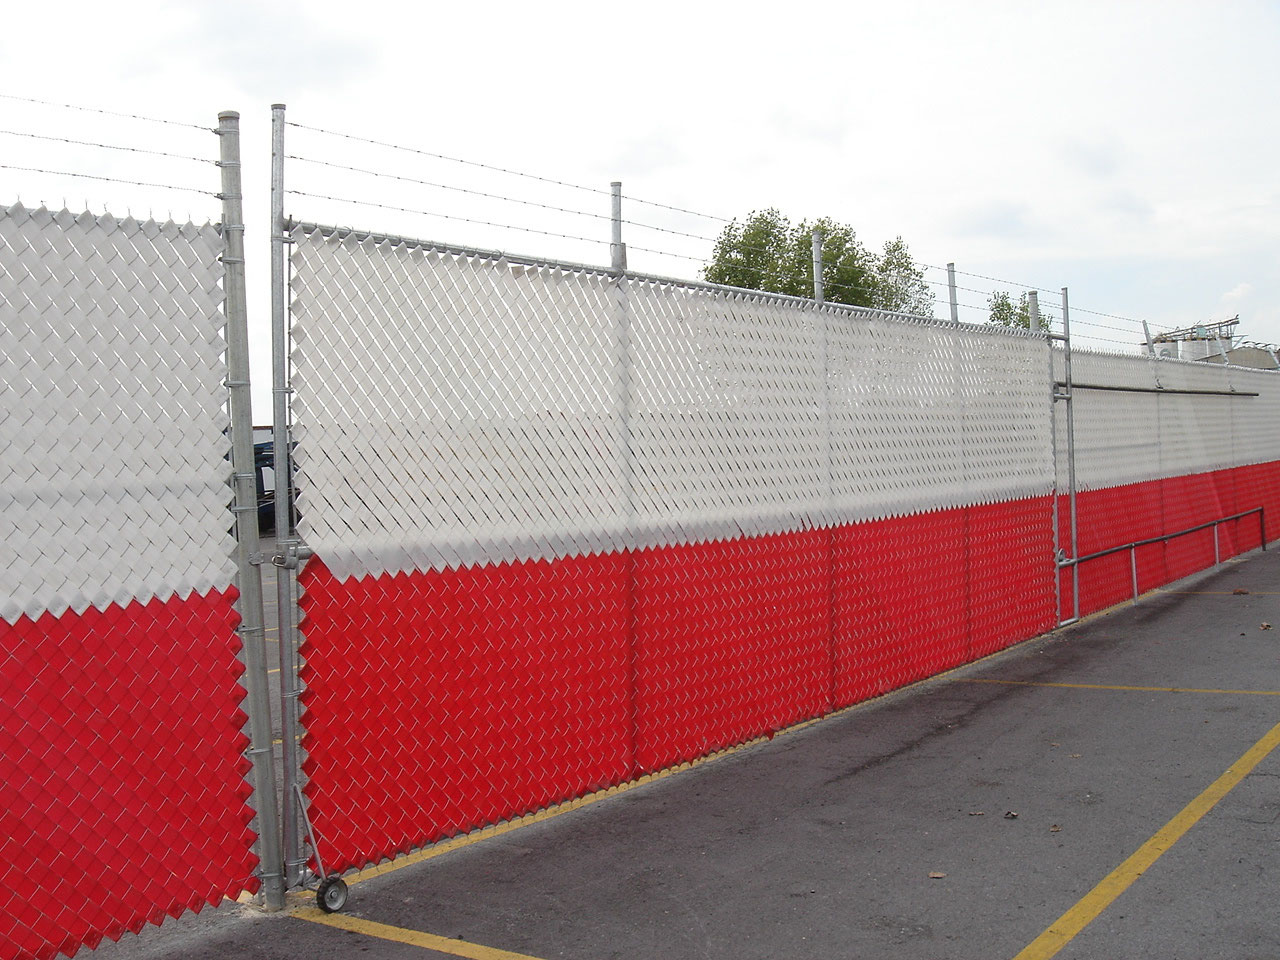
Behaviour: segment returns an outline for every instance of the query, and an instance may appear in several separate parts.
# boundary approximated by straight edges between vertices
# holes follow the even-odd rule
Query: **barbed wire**
[[[725,223],[733,223],[737,218],[728,218],[661,203],[640,198],[624,193],[623,198],[636,203],[699,217]]]
[[[285,158],[311,164],[383,179],[387,179],[506,202],[534,208],[612,222],[611,215],[560,206],[422,179],[395,174],[287,153]],[[638,221],[623,219],[622,224],[672,235],[713,243],[715,238],[692,234]]]
[[[291,189],[285,189],[286,194],[359,206],[363,206],[480,225],[601,245],[609,245],[609,241],[515,225],[464,217],[419,209],[323,194]]]
[[[5,164],[0,164],[0,169],[29,172],[57,176],[62,176],[95,180],[137,186],[202,194],[216,198],[220,196],[217,192],[186,186],[151,182],[137,181],[107,176]]]
[[[969,292],[990,297],[994,296],[998,293],[1008,291],[999,291],[968,287],[956,284],[955,289],[958,291]],[[931,285],[950,288],[950,285],[948,281],[929,280],[928,278],[922,277],[922,281]]]
[[[1073,330],[1076,326],[1098,329],[1104,329],[1121,333],[1131,333],[1136,336],[1142,334],[1142,331],[1137,329],[1132,330],[1086,320],[1080,320],[1072,318],[1072,324]],[[1070,311],[1074,314],[1078,308],[1072,307]]]
[[[218,161],[211,158],[194,156],[163,151],[145,149],[133,147],[36,134],[28,132],[0,129],[0,134],[44,141],[63,143],[70,145],[83,146],[184,160],[217,165]]]
[[[627,250],[643,252],[699,263],[705,264],[707,259],[700,257],[676,253],[664,250],[629,244],[625,244]]]
[[[386,141],[365,137],[292,121],[286,121],[286,126],[361,143],[410,153],[477,168],[604,196],[612,196],[612,191],[467,159]],[[626,194],[623,198],[635,203],[725,223],[732,222],[731,218],[727,218]],[[646,225],[651,229],[664,229]]]
[[[286,126],[352,141],[410,153],[431,158],[529,179],[554,185],[607,196],[611,196],[611,191],[569,182],[484,163],[384,141],[341,132],[286,120]]]
[[[1060,295],[1061,289],[1054,289],[957,269],[955,274],[975,277],[1021,290],[1034,290],[1038,293],[1046,293],[1052,295]],[[1073,314],[1082,313],[1122,321],[1140,326],[1145,322],[1150,324],[1154,321],[1125,316],[1072,304],[1069,308]],[[1081,324],[1127,333],[1136,331],[1083,321],[1075,321]],[[929,269],[945,271],[946,268],[932,264],[918,263],[919,266]],[[938,285],[945,285],[945,281],[925,281]],[[957,286],[957,289],[969,289],[973,292],[986,292]],[[990,295],[1000,292],[1008,292],[991,290]]]
[[[1039,293],[1046,293],[1055,294],[1060,293],[1060,288],[1056,289],[977,273],[956,268],[954,272],[958,275],[974,277],[992,282],[1010,286],[1016,289],[1033,290]],[[916,265],[924,268],[947,272],[947,267],[920,262]]]
[[[611,195],[611,191],[454,156],[287,120],[287,126],[351,141],[419,155],[604,196]],[[599,220],[613,220],[607,215],[467,188],[297,155],[288,155],[289,159],[356,173],[473,195],[545,210]],[[417,211],[425,215],[600,244],[606,241],[427,211]],[[737,218],[727,218],[624,194],[625,200],[725,223],[737,222]],[[707,243],[717,243],[719,238],[686,232],[624,218],[625,225]],[[956,275],[968,276],[1020,289],[1034,290],[1040,293],[1055,293],[1052,288],[956,269]],[[707,263],[707,258],[646,246],[627,244],[628,249],[695,263]],[[957,285],[957,289],[990,297],[999,292]],[[1135,322],[1131,319],[1076,307],[1076,311]],[[738,247],[744,253],[774,253],[766,247]],[[339,202],[358,204],[364,201],[311,194],[315,198],[327,198]],[[919,268],[946,272],[946,267],[918,261]],[[368,203],[368,205],[412,213],[412,208]],[[936,286],[950,286],[947,282],[922,278],[923,282]],[[746,264],[735,264],[735,268],[765,272]]]
[[[1074,312],[1079,312],[1111,319],[1122,320],[1141,325],[1144,321],[1141,320],[1108,313],[1075,306],[1074,305],[1070,308]]]
[[[112,111],[75,104],[55,102],[9,94],[0,94],[0,99],[4,99],[32,104],[116,117],[199,130],[205,132],[216,132],[210,126],[169,119]]]
[[[612,196],[611,191],[437,152],[287,120],[286,126],[341,139],[408,153],[603,196]],[[612,220],[611,216],[477,190],[296,155],[288,155],[290,159],[361,174],[417,184],[555,212],[601,220]],[[299,195],[357,205],[364,205],[494,227],[603,245],[609,241],[398,206],[297,191],[289,191]],[[976,278],[1011,288],[1052,295],[1061,290],[956,268],[956,275]],[[738,218],[728,218],[628,195],[623,198],[632,202],[723,223],[737,222]],[[720,238],[697,234],[624,218],[625,225],[705,243],[717,243]],[[627,244],[629,250],[696,263],[708,263],[708,258],[647,246]],[[1139,324],[1140,320],[1074,305],[1073,311]],[[958,285],[955,289],[988,297],[1007,291],[988,290]],[[769,248],[754,246],[737,248],[744,253],[774,253]],[[917,267],[947,273],[947,267],[918,261]],[[947,281],[933,280],[921,276],[922,281],[933,286],[951,286]],[[765,269],[739,263],[734,268],[763,273]],[[1095,328],[1126,332],[1130,331],[1101,324],[1092,324]],[[987,310],[989,306],[968,305],[970,309]],[[1076,321],[1088,325],[1088,321]]]

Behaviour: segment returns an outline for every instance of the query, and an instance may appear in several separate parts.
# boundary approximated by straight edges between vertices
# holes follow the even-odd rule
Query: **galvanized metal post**
[[[614,180],[611,184],[611,224],[612,228],[610,249],[612,270],[619,273],[625,273],[627,269],[626,247],[622,240],[622,183]]]
[[[238,111],[219,113],[222,231],[226,249],[223,256],[229,400],[240,616],[238,632],[243,644],[251,747],[249,751],[254,781],[252,802],[258,819],[260,875],[264,904],[270,911],[284,908],[284,889],[272,741],[269,688],[265,648],[265,626],[257,519],[257,496],[253,440],[245,272],[243,204]]]
[[[1078,556],[1077,492],[1074,433],[1074,408],[1068,289],[1064,286],[1061,290],[1063,323],[1065,399],[1067,415],[1068,476],[1070,519],[1070,547],[1073,560]],[[1079,575],[1079,566],[1076,562],[1072,567],[1074,619],[1080,619]]]
[[[947,263],[947,278],[949,295],[950,317],[952,323],[959,324],[958,309],[958,304],[955,266],[954,262]]]
[[[1135,603],[1139,600],[1139,594],[1136,556],[1136,547],[1131,547],[1130,552],[1132,587],[1133,599]]]
[[[1147,321],[1143,318],[1142,323],[1148,353],[1152,356],[1156,355],[1153,341]]]
[[[274,500],[277,553],[274,559],[276,567],[279,663],[280,673],[283,784],[282,823],[285,882],[290,887],[300,884],[306,859],[303,853],[295,786],[298,781],[298,703],[299,691],[294,586],[298,542],[293,532],[293,491],[289,421],[290,388],[288,373],[288,338],[286,301],[284,195],[284,146],[285,104],[272,105],[271,220],[271,316],[273,376],[273,452],[276,489]]]
[[[813,297],[816,303],[820,304],[824,302],[823,255],[823,237],[820,228],[813,228],[811,236],[812,264],[813,274]]]
[[[1048,367],[1050,391],[1050,432],[1051,458],[1053,473],[1051,491],[1052,542],[1054,566],[1054,592],[1058,623],[1062,622],[1061,581],[1060,570],[1058,566],[1060,555],[1059,481],[1057,435],[1056,421],[1058,396],[1054,358],[1054,337],[1051,330],[1046,329],[1045,333],[1048,350]],[[1038,300],[1034,308],[1038,314]]]
[[[635,370],[629,299],[629,281],[625,275],[625,256],[620,262],[615,258],[615,275],[612,279],[615,313],[615,337],[617,384],[616,398],[619,435],[620,485],[622,489],[622,517],[626,584],[624,615],[627,668],[627,701],[628,745],[630,769],[637,776],[641,768],[639,762],[638,667],[635,589],[636,553],[639,541],[635,492],[634,457],[632,434]],[[620,221],[615,229],[620,233]]]
[[[1057,622],[1062,623],[1062,580],[1059,562],[1062,556],[1062,538],[1057,499],[1059,488],[1057,469],[1057,403],[1061,398],[1057,392],[1057,372],[1053,367],[1053,332],[1044,323],[1044,342],[1048,348],[1048,438],[1053,464],[1052,503],[1050,507],[1053,527],[1053,602],[1057,611]],[[1039,294],[1035,291],[1027,291],[1027,304],[1030,330],[1042,329],[1039,319]]]
[[[838,601],[836,585],[836,519],[834,486],[833,413],[831,382],[831,336],[832,312],[818,308],[816,319],[821,326],[821,353],[822,363],[820,387],[821,392],[820,407],[824,483],[821,524],[825,526],[826,553],[827,607],[826,613],[830,670],[829,693],[830,709],[835,709],[838,701],[837,617]],[[815,265],[815,299],[819,305],[823,303],[821,233],[815,229],[814,238],[817,261]]]

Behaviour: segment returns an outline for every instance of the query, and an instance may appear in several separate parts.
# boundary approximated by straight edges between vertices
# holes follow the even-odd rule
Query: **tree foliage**
[[[885,243],[877,264],[878,280],[877,286],[878,298],[874,305],[882,309],[920,316],[932,317],[936,298],[923,276],[923,271],[915,264],[905,243],[900,235],[893,240]]]
[[[711,260],[703,272],[705,280],[726,285],[803,297],[813,296],[812,234],[815,228],[822,233],[822,249],[824,298],[832,302],[931,316],[935,298],[901,237],[885,243],[881,255],[865,249],[851,226],[826,218],[794,224],[775,208],[753,212],[741,221],[735,220],[725,227],[716,243]]]
[[[989,316],[988,323],[1031,330],[1030,305],[1028,295],[1025,291],[1021,293],[1016,304],[1007,291],[996,291],[988,299]],[[1039,315],[1038,331],[1048,331],[1053,318],[1048,312],[1041,309]]]

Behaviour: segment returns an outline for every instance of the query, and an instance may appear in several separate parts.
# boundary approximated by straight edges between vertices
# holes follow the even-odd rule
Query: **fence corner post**
[[[245,679],[251,743],[249,753],[253,775],[253,805],[257,815],[260,874],[264,905],[271,911],[284,907],[284,884],[272,740],[269,691],[265,649],[265,627],[261,573],[253,558],[260,552],[258,532],[256,480],[253,443],[245,271],[243,202],[238,111],[223,111],[219,116],[222,221],[227,363],[238,578],[241,623],[238,629],[245,652]]]

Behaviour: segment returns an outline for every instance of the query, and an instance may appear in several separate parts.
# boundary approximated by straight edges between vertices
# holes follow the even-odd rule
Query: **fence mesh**
[[[307,790],[328,863],[355,865],[734,744],[937,672],[1046,629],[1054,620],[1047,345],[1011,331],[965,330],[864,311],[496,259],[322,228],[298,227],[293,233],[295,428],[302,532],[317,554],[304,573]]]
[[[1272,538],[1280,515],[1277,486],[1280,482],[1280,435],[1269,425],[1280,412],[1280,378],[1271,372],[1141,357],[1075,351],[1073,359],[1077,496],[1078,556],[1173,533],[1263,506]],[[1140,592],[1158,587],[1261,544],[1260,518],[1256,515],[1137,549],[1133,562],[1127,552],[1088,561],[1080,566],[1080,612],[1091,613],[1132,596],[1135,571]],[[1060,487],[1066,487],[1067,439],[1064,414],[1060,409],[1056,432]],[[1059,544],[1069,556],[1068,502],[1062,497]],[[1061,583],[1065,610],[1072,611],[1071,577],[1064,574]],[[1064,363],[1060,350],[1055,357],[1056,379],[1064,378]]]
[[[230,528],[221,303],[221,240],[214,228],[14,208],[0,209],[0,489],[0,773],[8,796],[0,808],[0,954],[21,957],[51,957],[243,891],[255,884],[243,734]]]

